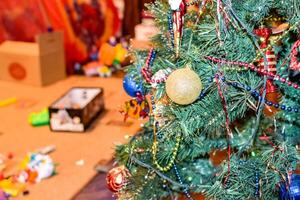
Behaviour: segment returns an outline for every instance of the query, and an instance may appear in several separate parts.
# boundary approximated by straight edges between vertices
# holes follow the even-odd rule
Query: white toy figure
[[[38,154],[31,154],[31,159],[29,163],[28,164],[28,168],[33,171],[35,171],[39,174],[38,175],[36,179],[36,182],[40,182],[42,180],[50,177],[54,174],[55,168],[54,164],[52,160],[48,155]]]

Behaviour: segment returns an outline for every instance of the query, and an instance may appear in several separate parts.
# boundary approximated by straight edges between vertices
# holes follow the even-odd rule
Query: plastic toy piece
[[[1,189],[6,193],[13,197],[16,197],[17,196],[25,190],[25,185],[20,183],[12,183],[14,182],[10,179],[7,179],[0,181],[0,189]]]
[[[12,104],[15,104],[17,102],[17,98],[13,98],[15,97],[11,98],[10,98],[0,101],[0,107],[4,107],[8,106]]]
[[[8,200],[9,196],[9,195],[5,193],[5,192],[0,189],[0,200]]]
[[[43,109],[41,112],[37,113],[31,113],[29,116],[28,120],[31,125],[36,127],[38,126],[42,126],[49,125],[49,121],[50,121],[49,117],[49,113],[48,109]]]

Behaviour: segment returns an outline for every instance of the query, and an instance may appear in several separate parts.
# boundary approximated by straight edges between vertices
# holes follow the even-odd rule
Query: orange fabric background
[[[82,16],[75,15],[74,0],[0,0],[0,42],[5,40],[28,41],[33,41],[35,35],[47,31],[47,29],[50,25],[54,30],[63,30],[65,37],[66,58],[68,66],[68,72],[72,74],[72,68],[74,63],[80,61],[86,60],[90,46],[80,35],[81,27],[77,26],[83,24],[90,27],[98,23],[97,29],[102,28],[101,37],[94,39],[97,46],[99,46],[111,36],[115,35],[120,30],[120,21],[118,15],[117,9],[114,5],[112,0],[97,0],[101,9],[99,12],[103,19],[103,23],[99,20],[89,19],[87,14],[83,13],[83,16],[87,18],[80,24],[75,20],[82,19]],[[92,11],[90,4],[93,1],[82,0],[78,0],[77,4],[84,8],[88,8]],[[86,39],[96,37],[92,35],[87,35]],[[66,8],[70,9],[69,14],[66,9]],[[76,22],[77,28],[73,27]]]

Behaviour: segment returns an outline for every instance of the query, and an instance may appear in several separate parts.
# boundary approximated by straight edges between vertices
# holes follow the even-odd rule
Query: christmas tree
[[[145,117],[149,110],[149,120],[140,133],[130,138],[127,144],[116,147],[116,160],[119,166],[111,170],[107,177],[108,187],[118,194],[119,199],[153,200],[158,199],[203,199],[230,200],[253,199],[300,199],[300,179],[296,171],[300,159],[297,147],[300,137],[299,115],[300,101],[299,83],[300,65],[300,41],[299,37],[300,19],[300,0],[196,0],[192,1],[176,0],[160,0],[148,6],[150,12],[154,15],[161,32],[153,40],[153,48],[148,52],[143,51],[133,52],[136,62],[128,69],[128,73],[124,80],[125,91],[134,98],[126,107],[124,114],[128,117]]]

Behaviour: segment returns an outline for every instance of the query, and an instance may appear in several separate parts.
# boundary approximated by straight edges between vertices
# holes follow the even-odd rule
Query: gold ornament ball
[[[169,98],[174,102],[180,105],[187,105],[192,103],[197,100],[201,92],[202,88],[202,83],[199,77],[193,70],[188,67],[176,70],[170,74],[166,81],[166,92]]]

